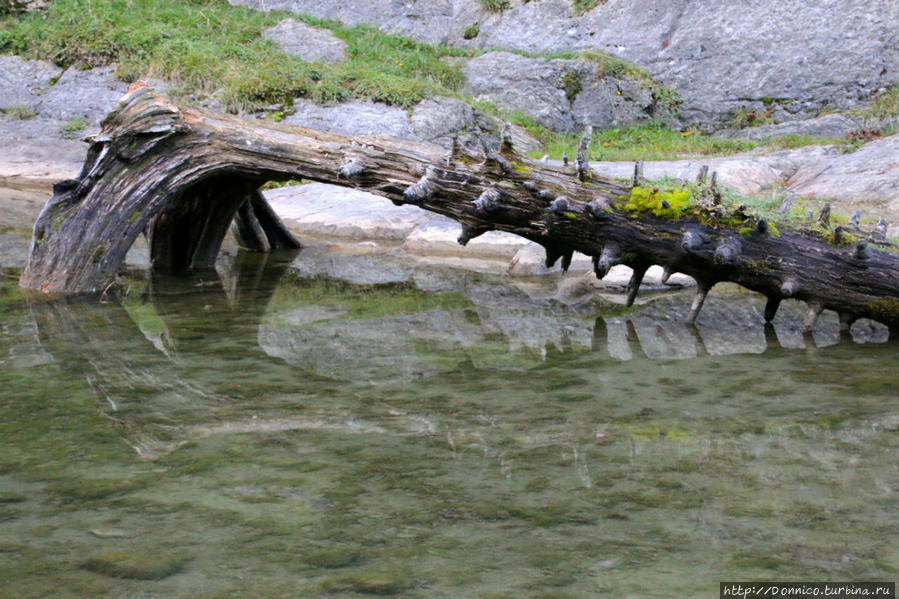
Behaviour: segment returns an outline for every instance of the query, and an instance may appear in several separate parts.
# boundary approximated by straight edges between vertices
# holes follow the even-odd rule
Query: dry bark
[[[510,143],[501,143],[499,152],[476,156],[461,153],[456,143],[448,154],[436,146],[378,137],[347,137],[331,133],[210,113],[170,103],[146,86],[130,92],[104,122],[101,134],[94,138],[79,179],[59,183],[35,225],[32,251],[20,285],[50,293],[99,293],[113,283],[128,249],[139,234],[148,233],[154,271],[173,272],[210,268],[229,224],[235,219],[240,243],[254,250],[299,247],[268,206],[258,188],[269,180],[305,179],[358,188],[451,217],[463,224],[462,244],[488,230],[510,231],[545,246],[549,265],[560,259],[566,267],[574,250],[593,256],[598,277],[618,263],[634,268],[627,301],[636,298],[645,269],[654,264],[693,276],[699,285],[687,322],[694,322],[708,291],[718,282],[731,281],[767,296],[766,320],[772,320],[782,299],[793,298],[809,303],[805,329],[810,331],[823,308],[838,311],[844,332],[857,318],[871,318],[899,331],[899,255],[875,247],[875,240],[850,242],[842,229],[825,236],[781,223],[776,230],[763,219],[746,217],[719,219],[687,214],[667,219],[622,208],[630,187],[590,174],[584,151],[575,167],[553,167],[516,154]]]

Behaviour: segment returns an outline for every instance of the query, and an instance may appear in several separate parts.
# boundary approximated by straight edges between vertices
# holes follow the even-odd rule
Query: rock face
[[[346,43],[328,30],[313,27],[288,17],[265,31],[263,37],[276,43],[286,54],[298,57],[307,62],[339,63],[345,61],[345,53]]]
[[[507,52],[491,52],[470,60],[464,69],[465,79],[464,91],[480,100],[489,100],[502,109],[525,112],[546,128],[557,132],[568,133],[583,129],[588,125],[601,129],[650,122],[659,111],[650,91],[635,81],[602,76],[593,63],[584,60],[531,58]]]
[[[502,48],[541,53],[591,49],[600,49],[634,62],[679,91],[684,101],[681,112],[685,122],[726,123],[739,108],[760,109],[773,104],[777,121],[812,114],[824,107],[851,108],[885,87],[899,82],[899,4],[893,0],[760,0],[732,5],[713,0],[673,0],[665,3],[642,0],[611,0],[580,16],[574,12],[571,0],[511,1],[511,8],[499,14],[485,11],[478,0],[419,0],[412,2],[369,0],[347,3],[342,0],[229,0],[233,3],[264,9],[283,9],[341,20],[348,24],[369,23],[385,30],[431,42],[478,48]],[[465,40],[466,28],[478,23],[478,36]]]

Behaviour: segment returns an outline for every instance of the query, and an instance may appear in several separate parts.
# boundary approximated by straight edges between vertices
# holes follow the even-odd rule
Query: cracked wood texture
[[[173,104],[148,87],[138,87],[125,96],[93,139],[80,177],[57,184],[35,225],[31,253],[20,282],[23,287],[54,293],[98,293],[112,284],[132,243],[143,231],[149,238],[153,270],[169,272],[210,268],[232,220],[241,244],[256,251],[299,247],[260,194],[259,186],[271,180],[305,179],[358,188],[451,217],[464,225],[460,244],[489,230],[507,231],[540,243],[547,249],[547,263],[569,263],[573,250],[593,256],[598,277],[617,264],[629,265],[635,272],[627,293],[632,303],[646,268],[654,264],[692,276],[699,283],[688,321],[694,322],[709,290],[718,282],[731,281],[768,297],[765,319],[773,319],[782,298],[805,300],[810,308],[804,326],[809,331],[823,308],[837,311],[844,333],[857,318],[869,318],[888,325],[892,333],[899,332],[899,256],[863,243],[835,245],[815,234],[781,223],[773,234],[766,221],[749,219],[736,226],[708,224],[694,216],[668,219],[625,211],[621,199],[631,188],[568,166],[554,167],[516,154],[510,144],[501,144],[498,151],[474,156],[429,145],[381,137],[355,137],[223,115]]]

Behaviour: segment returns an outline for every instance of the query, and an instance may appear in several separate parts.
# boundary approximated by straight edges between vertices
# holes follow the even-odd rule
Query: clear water
[[[554,282],[514,280],[321,246],[281,259],[226,254],[218,274],[183,280],[153,280],[138,270],[103,302],[45,301],[17,290],[15,269],[3,269],[0,295],[0,596],[5,597],[516,597],[712,597],[721,580],[895,580],[899,561],[897,537],[899,350],[874,326],[857,324],[853,340],[837,343],[835,319],[824,319],[813,339],[800,337],[798,307],[787,306],[773,331],[761,327],[759,299],[733,290],[714,291],[695,331],[682,325],[688,294],[666,295],[630,312],[603,301],[572,307],[554,298]]]

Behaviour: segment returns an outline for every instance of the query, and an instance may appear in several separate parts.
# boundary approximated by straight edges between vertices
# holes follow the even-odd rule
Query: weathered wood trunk
[[[597,275],[603,277],[614,264],[625,264],[635,269],[627,295],[632,303],[646,269],[654,264],[695,277],[699,287],[687,321],[693,323],[710,288],[718,282],[731,281],[767,296],[766,320],[773,319],[782,298],[795,298],[810,305],[805,327],[809,331],[823,308],[837,311],[845,332],[857,318],[871,318],[899,331],[899,256],[863,242],[841,243],[839,231],[830,238],[782,224],[776,229],[756,218],[703,219],[690,212],[669,219],[623,208],[631,188],[590,174],[584,151],[575,168],[545,165],[516,154],[509,143],[501,143],[499,152],[473,156],[432,146],[385,138],[349,137],[325,132],[227,116],[172,104],[145,86],[130,92],[104,122],[102,133],[93,140],[80,178],[58,184],[35,225],[32,251],[20,285],[50,293],[99,292],[113,283],[128,249],[139,234],[148,233],[154,270],[175,271],[210,268],[232,219],[242,244],[255,251],[299,246],[274,215],[258,188],[270,180],[305,179],[361,188],[403,203],[409,203],[452,217],[464,226],[460,244],[489,230],[509,231],[544,245],[549,265],[560,259],[566,267],[574,250],[593,256]]]

